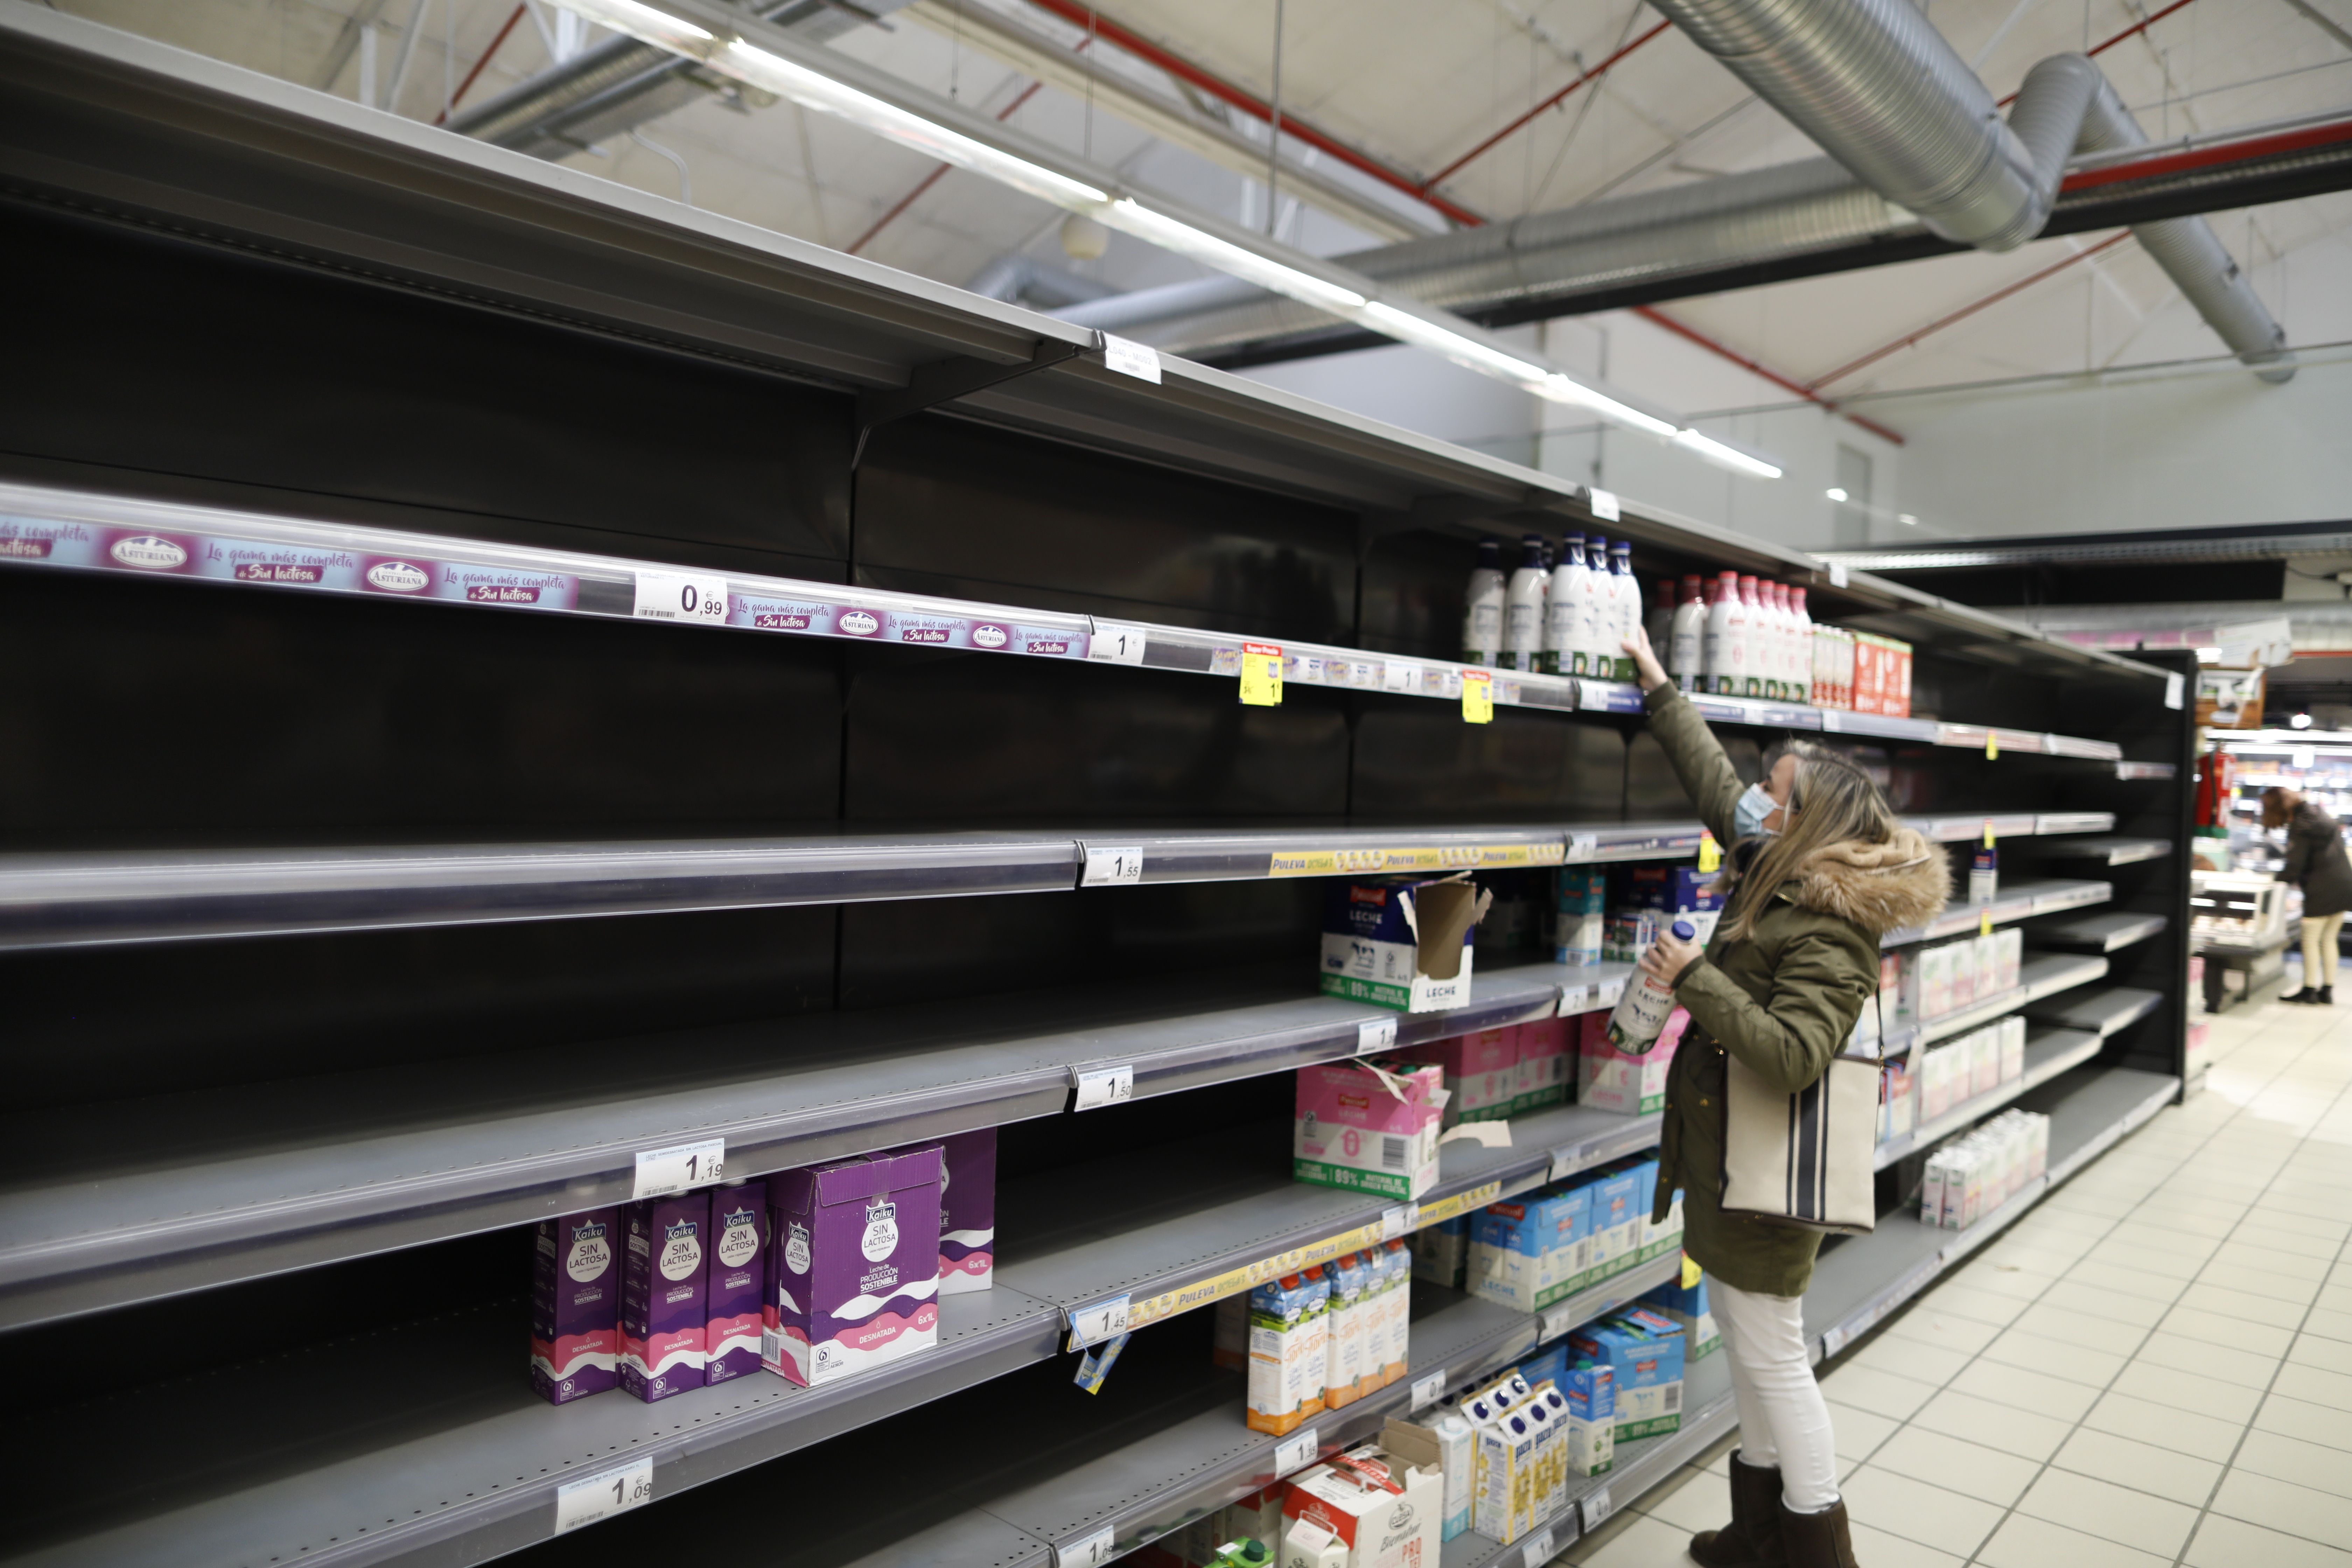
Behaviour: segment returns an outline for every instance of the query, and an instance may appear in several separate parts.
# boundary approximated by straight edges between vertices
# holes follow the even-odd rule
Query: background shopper
[[[2280,999],[2284,1002],[2332,1005],[2338,957],[2338,938],[2347,910],[2352,910],[2352,859],[2347,859],[2339,822],[2317,805],[2294,790],[2273,785],[2262,796],[2262,822],[2266,829],[2286,828],[2288,837],[2286,856],[2277,879],[2300,887],[2304,894],[2301,935],[2305,974],[2301,989]]]
[[[1633,656],[1654,733],[1709,829],[1727,846],[1727,897],[1716,933],[1705,950],[1666,935],[1641,960],[1643,970],[1672,984],[1691,1021],[1670,1070],[1661,1144],[1661,1205],[1678,1184],[1685,1194],[1685,1251],[1712,1276],[1710,1300],[1730,1363],[1742,1439],[1730,1465],[1733,1520],[1727,1528],[1695,1537],[1690,1554],[1707,1568],[1853,1568],[1846,1510],[1837,1491],[1830,1416],[1807,1356],[1801,1308],[1821,1240],[1817,1231],[1721,1211],[1727,1051],[1782,1092],[1798,1092],[1822,1078],[1878,984],[1881,934],[1930,920],[1945,904],[1950,879],[1943,853],[1897,820],[1870,777],[1844,757],[1795,742],[1776,756],[1762,783],[1743,786],[1724,750],[1638,630],[1623,646]]]

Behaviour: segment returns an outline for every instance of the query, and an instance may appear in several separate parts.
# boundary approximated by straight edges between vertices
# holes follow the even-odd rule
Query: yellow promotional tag
[[[1989,730],[1986,749],[1986,756],[1988,760],[1997,760],[2000,754],[1998,734]]]
[[[1280,705],[1282,698],[1284,655],[1278,645],[1246,642],[1243,646],[1240,679],[1240,700],[1243,704],[1265,706]]]
[[[1993,924],[1990,908],[1979,911],[1979,935],[1988,936],[1992,933]]]
[[[1462,711],[1465,721],[1478,724],[1490,722],[1494,713],[1493,681],[1490,672],[1481,669],[1464,669],[1462,673]]]
[[[1685,1255],[1681,1261],[1680,1288],[1686,1289],[1696,1287],[1702,1276],[1701,1267]]]
[[[1719,869],[1721,862],[1721,848],[1710,830],[1703,830],[1697,851],[1697,870],[1702,873],[1715,872]]]
[[[1996,847],[1994,828],[1990,821],[1987,820],[1984,826],[1982,846],[1987,848]]]

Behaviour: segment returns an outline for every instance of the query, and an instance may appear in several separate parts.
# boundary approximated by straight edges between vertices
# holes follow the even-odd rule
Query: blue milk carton
[[[1556,873],[1555,962],[1564,964],[1591,965],[1601,962],[1608,889],[1606,869],[1600,868],[1566,868]]]
[[[1589,1264],[1592,1279],[1603,1279],[1633,1265],[1646,1213],[1640,1205],[1641,1178],[1636,1172],[1602,1167],[1587,1184],[1591,1207],[1591,1244]]]
[[[1490,1205],[1479,1214],[1475,1224],[1467,1269],[1471,1293],[1533,1313],[1579,1289],[1590,1267],[1589,1227],[1591,1210],[1591,1190],[1580,1187]]]
[[[1677,1279],[1645,1294],[1642,1304],[1676,1323],[1685,1331],[1686,1361],[1706,1355],[1721,1342],[1709,1309],[1706,1279],[1702,1276],[1693,1284],[1685,1288]]]
[[[1645,1309],[1635,1309],[1580,1330],[1570,1339],[1573,1352],[1611,1371],[1615,1405],[1615,1438],[1621,1442],[1675,1431],[1680,1426],[1685,1348],[1682,1330],[1670,1320]]]
[[[1591,1478],[1612,1468],[1615,1436],[1615,1411],[1612,1373],[1609,1365],[1580,1355],[1554,1384],[1567,1400],[1569,1415],[1564,1453],[1567,1474]]]

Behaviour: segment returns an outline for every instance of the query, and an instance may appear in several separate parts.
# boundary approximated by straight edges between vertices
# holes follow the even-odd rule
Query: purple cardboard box
[[[993,1285],[994,1202],[997,1129],[990,1127],[947,1137],[941,1141],[942,1157],[940,1261],[941,1295],[986,1290]]]
[[[706,1340],[706,1382],[713,1384],[758,1371],[761,1363],[763,1305],[766,1300],[769,1222],[764,1180],[726,1184],[711,1192],[713,1243],[709,1248]]]
[[[617,1210],[607,1208],[542,1221],[535,1228],[531,1375],[534,1389],[551,1403],[561,1404],[614,1388],[617,1381],[621,1279]]]
[[[769,1178],[776,1285],[776,1327],[763,1345],[763,1363],[793,1383],[810,1387],[933,1348],[938,1340],[940,1149],[934,1143],[898,1153],[880,1153],[782,1173]]]
[[[620,1381],[625,1389],[647,1403],[706,1384],[708,1255],[711,1211],[710,1192],[706,1190],[633,1203],[623,1210],[624,1231]]]

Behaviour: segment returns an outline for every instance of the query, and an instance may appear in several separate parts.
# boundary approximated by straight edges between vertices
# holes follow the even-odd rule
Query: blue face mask
[[[1744,838],[1776,833],[1779,829],[1767,826],[1765,818],[1781,808],[1759,783],[1748,786],[1735,804],[1735,826],[1738,837]]]

